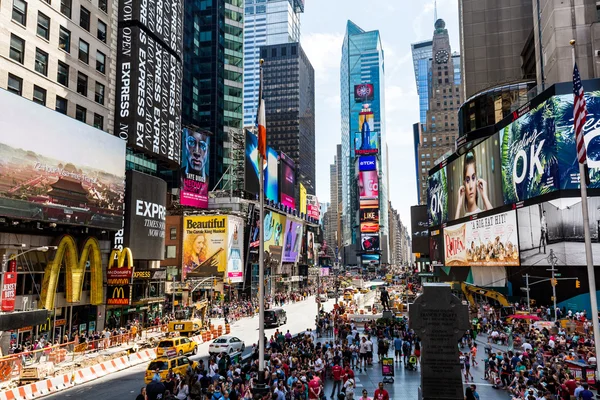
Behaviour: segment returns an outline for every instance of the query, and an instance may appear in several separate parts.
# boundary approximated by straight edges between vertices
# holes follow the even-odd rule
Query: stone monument
[[[423,283],[423,295],[418,296],[409,309],[409,326],[422,340],[421,361],[421,391],[423,400],[464,400],[461,369],[459,361],[458,341],[470,327],[468,311],[468,307],[462,304],[461,300],[452,294],[450,284],[438,283]]]

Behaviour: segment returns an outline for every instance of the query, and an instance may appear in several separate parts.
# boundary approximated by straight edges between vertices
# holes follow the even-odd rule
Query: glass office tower
[[[426,114],[429,104],[429,86],[431,70],[431,64],[433,44],[433,40],[429,40],[411,44],[411,48],[417,91],[419,98],[420,122],[423,126],[426,122]]]
[[[256,123],[259,86],[259,47],[296,42],[300,41],[300,13],[304,13],[304,0],[249,0],[245,0],[244,11],[244,109],[244,127],[253,127]]]
[[[189,0],[185,2],[184,17],[184,61],[182,122],[183,126],[193,126],[210,131],[213,135],[210,140],[209,161],[210,191],[219,182],[217,189],[243,189],[243,172],[244,138],[242,127],[243,111],[242,107],[243,97],[243,0]]]
[[[384,55],[379,31],[366,31],[349,20],[342,48],[342,56],[340,68],[341,102],[342,166],[342,223],[343,245],[342,254],[346,265],[359,265],[365,259],[361,245],[361,232],[359,210],[361,203],[356,172],[359,153],[367,154],[362,143],[357,149],[360,138],[364,136],[365,127],[360,124],[361,113],[372,115],[372,124],[367,124],[373,129],[369,135],[373,147],[377,147],[376,154],[378,167],[378,194],[373,207],[379,208],[379,232],[380,250],[376,250],[372,256],[380,255],[380,264],[389,264],[388,233],[388,201],[387,152],[385,122]],[[354,93],[358,91],[363,97],[358,100]],[[366,93],[361,90],[366,88]]]

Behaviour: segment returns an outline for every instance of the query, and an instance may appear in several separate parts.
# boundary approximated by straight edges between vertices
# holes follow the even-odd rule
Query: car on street
[[[234,336],[227,335],[219,337],[212,342],[209,346],[209,355],[215,355],[221,353],[226,353],[231,354],[239,351],[242,352],[245,350],[245,345],[243,341],[238,338]]]
[[[147,367],[144,380],[146,384],[149,384],[157,372],[160,376],[162,381],[166,381],[170,369],[174,373],[182,376],[186,376],[186,371],[189,364],[189,359],[185,356],[170,357],[172,358],[164,357],[159,357],[149,363]],[[194,361],[191,367],[195,368],[198,366],[198,362]]]
[[[265,326],[269,327],[274,326],[278,327],[282,325],[287,323],[287,316],[286,311],[281,308],[273,308],[275,309],[265,310],[264,315],[264,322]]]
[[[181,356],[187,354],[197,354],[197,345],[198,344],[186,337],[176,337],[174,338],[164,339],[159,342],[156,351],[157,357],[166,356],[175,355]]]

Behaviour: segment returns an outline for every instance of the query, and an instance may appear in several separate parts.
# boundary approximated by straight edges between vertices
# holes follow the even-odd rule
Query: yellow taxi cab
[[[175,374],[180,374],[181,376],[185,376],[190,360],[185,356],[176,356],[171,358],[165,357],[159,357],[149,363],[147,367],[144,380],[146,384],[149,384],[157,372],[160,375],[161,381],[165,381],[168,375],[169,371],[171,371]],[[192,368],[196,368],[199,362],[193,361]]]
[[[370,292],[370,290],[365,288],[364,288],[359,291],[363,294],[366,294]]]
[[[177,337],[173,338],[163,339],[157,344],[156,353],[157,357],[166,356],[172,356],[177,355],[181,356],[185,354],[197,354],[197,344],[186,337]]]

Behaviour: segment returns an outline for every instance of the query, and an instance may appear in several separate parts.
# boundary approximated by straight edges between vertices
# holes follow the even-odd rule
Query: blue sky
[[[390,190],[390,199],[394,208],[398,210],[404,223],[410,224],[410,206],[417,204],[412,133],[412,124],[418,121],[418,101],[410,45],[411,43],[432,38],[434,19],[434,0],[415,1],[405,0],[359,0],[305,0],[305,14],[301,18],[301,43],[315,70],[317,195],[321,201],[329,201],[329,165],[333,162],[336,146],[341,141],[340,122],[340,98],[339,71],[343,38],[347,21],[351,20],[366,31],[379,30],[384,48],[386,75],[385,82],[387,140],[389,148]],[[459,51],[458,0],[437,0],[437,16],[445,20],[450,35],[452,50]]]

